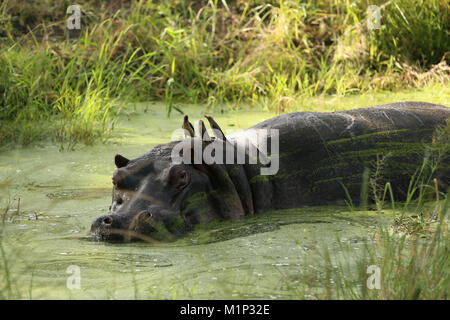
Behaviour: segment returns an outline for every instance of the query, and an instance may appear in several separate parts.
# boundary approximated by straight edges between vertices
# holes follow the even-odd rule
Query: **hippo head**
[[[131,161],[120,155],[115,155],[115,164],[117,168],[112,176],[113,190],[112,202],[109,213],[98,218],[92,223],[91,232],[96,240],[117,241],[143,240],[150,242],[154,240],[171,240],[180,237],[192,228],[195,224],[207,222],[217,218],[228,219],[237,218],[249,213],[253,213],[253,209],[250,188],[242,166],[217,164],[208,165],[204,163],[196,164],[175,163],[172,159],[172,150],[180,141],[175,141],[157,146],[149,152]]]

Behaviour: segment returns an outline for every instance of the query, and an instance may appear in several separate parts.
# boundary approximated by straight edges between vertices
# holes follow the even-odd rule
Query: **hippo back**
[[[291,208],[304,205],[334,203],[347,199],[347,191],[355,203],[360,199],[361,189],[363,179],[377,179],[376,183],[384,187],[385,182],[390,182],[398,199],[404,198],[407,192],[410,180],[416,170],[423,162],[426,143],[430,142],[437,127],[445,126],[450,114],[450,109],[442,106],[420,102],[403,102],[352,110],[328,113],[300,112],[281,115],[258,124],[250,129],[260,129],[267,128],[279,130],[279,145],[280,169],[275,176],[261,176],[252,168],[247,168],[256,205],[255,211],[264,211],[271,209]],[[441,161],[441,170],[435,174],[443,188],[450,183],[449,153]]]

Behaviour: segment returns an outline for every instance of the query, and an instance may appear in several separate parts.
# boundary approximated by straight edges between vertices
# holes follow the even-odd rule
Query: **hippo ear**
[[[126,158],[119,154],[118,153],[115,157],[115,164],[117,168],[121,168],[126,166],[129,162],[130,160]]]

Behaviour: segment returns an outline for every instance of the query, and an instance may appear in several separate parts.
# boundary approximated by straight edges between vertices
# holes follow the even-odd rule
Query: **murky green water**
[[[337,250],[340,241],[349,242],[356,253],[374,232],[377,216],[372,212],[351,213],[344,207],[316,207],[274,212],[232,222],[214,223],[200,227],[185,238],[172,243],[158,244],[133,243],[129,244],[113,244],[94,242],[89,237],[90,225],[93,219],[107,212],[111,197],[111,175],[114,170],[113,157],[118,152],[132,159],[149,150],[156,144],[169,141],[172,131],[180,127],[183,115],[175,113],[168,120],[163,105],[149,104],[131,109],[120,120],[114,137],[111,142],[90,147],[78,147],[74,152],[59,152],[57,146],[37,146],[0,153],[1,208],[9,201],[10,207],[3,229],[3,265],[0,276],[4,296],[13,295],[24,298],[44,299],[82,298],[93,299],[116,298],[154,298],[163,299],[182,298],[217,299],[240,298],[317,298],[323,288],[322,260],[316,253],[316,249],[324,245]],[[229,130],[243,129],[275,115],[269,112],[255,111],[241,111],[222,114],[216,109],[215,119]],[[80,267],[81,289],[67,289],[67,268],[72,265]],[[194,121],[201,118],[206,109],[198,107],[182,107]],[[357,107],[357,102],[349,102],[349,107]],[[327,109],[340,108],[336,105]]]

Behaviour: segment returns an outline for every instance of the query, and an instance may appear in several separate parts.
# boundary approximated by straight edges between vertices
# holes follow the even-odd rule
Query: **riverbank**
[[[233,110],[242,104],[280,113],[288,112],[310,97],[335,95],[339,97],[411,88],[447,88],[449,83],[449,7],[445,1],[401,0],[393,2],[375,1],[306,1],[302,3],[291,1],[261,1],[243,2],[211,1],[203,5],[195,1],[160,2],[78,1],[81,8],[80,32],[67,31],[67,3],[50,0],[17,3],[4,0],[0,6],[0,126],[0,145],[8,148],[50,139],[71,149],[74,144],[91,144],[107,139],[115,126],[115,120],[125,104],[152,100],[165,102],[167,113],[175,112],[179,103],[206,103],[213,109],[224,105]],[[368,27],[368,5],[379,5],[381,17],[379,28]],[[313,111],[325,111],[318,103]],[[43,125],[50,118],[52,124]]]

